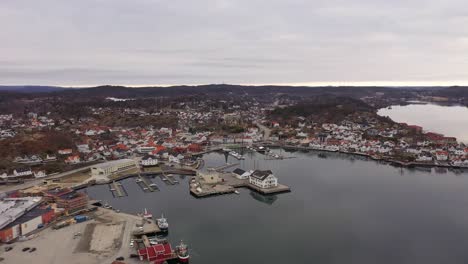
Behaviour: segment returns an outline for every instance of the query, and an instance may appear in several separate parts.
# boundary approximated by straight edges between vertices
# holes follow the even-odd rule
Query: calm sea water
[[[286,154],[297,158],[284,160],[266,160],[262,154],[247,154],[247,159],[238,166],[247,169],[253,168],[272,169],[281,182],[290,186],[293,192],[267,197],[257,195],[246,189],[241,189],[241,195],[227,195],[195,200],[188,192],[188,178],[181,178],[179,185],[168,186],[158,179],[153,180],[161,187],[161,192],[143,193],[132,178],[122,181],[130,196],[122,198],[113,198],[106,185],[90,187],[87,191],[92,198],[101,199],[126,212],[137,213],[147,207],[155,216],[164,213],[170,224],[170,240],[174,243],[182,239],[191,246],[191,263],[207,264],[310,263],[364,263],[413,264],[468,263],[468,174],[458,171],[426,171],[422,169],[403,169],[342,154],[327,154],[326,158],[317,157],[318,152],[295,152]],[[207,166],[217,166],[225,163],[225,155],[213,153],[205,156]],[[228,162],[240,162],[230,157]]]
[[[392,109],[384,108],[379,110],[378,114],[382,116],[388,116],[393,120],[397,122],[404,122],[409,124],[422,126],[427,131],[441,133],[447,136],[452,136],[463,142],[468,143],[468,107],[458,106],[446,106],[431,104],[411,104],[404,106],[392,106]]]

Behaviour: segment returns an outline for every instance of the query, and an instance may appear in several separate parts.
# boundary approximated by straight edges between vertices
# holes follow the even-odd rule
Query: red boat
[[[179,263],[189,263],[189,257],[190,257],[188,252],[188,248],[186,244],[181,241],[181,242],[176,248],[177,255],[179,260]]]

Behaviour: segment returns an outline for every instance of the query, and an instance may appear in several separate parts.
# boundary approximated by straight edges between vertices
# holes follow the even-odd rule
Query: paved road
[[[93,164],[88,166],[87,166],[76,169],[69,171],[64,172],[50,176],[25,182],[25,183],[17,185],[12,185],[0,186],[0,194],[7,192],[9,192],[28,188],[37,185],[39,185],[45,180],[55,179],[70,175],[71,174],[84,170],[89,169],[95,165],[97,164]],[[141,157],[132,157],[135,161],[137,165],[141,159]]]
[[[83,170],[89,169],[93,166],[95,165],[95,164],[87,166],[61,173],[55,175],[29,181],[26,182],[22,184],[16,185],[9,185],[0,187],[0,193],[8,192],[17,190],[24,189],[37,185],[41,184],[44,180],[55,179],[63,177]]]
[[[263,138],[264,140],[268,140],[270,137],[271,131],[272,130],[267,127],[263,125],[258,122],[255,122],[255,123],[259,129],[263,132]]]

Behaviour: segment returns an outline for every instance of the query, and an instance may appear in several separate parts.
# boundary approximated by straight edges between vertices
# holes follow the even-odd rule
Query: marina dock
[[[160,176],[162,180],[166,183],[170,185],[174,185],[176,184],[176,180],[174,178],[172,174],[167,174],[163,172]],[[178,184],[178,181],[177,182]]]
[[[113,182],[109,184],[109,188],[112,193],[114,197],[122,197],[127,196],[127,193],[123,186],[120,182],[113,181]]]
[[[143,191],[148,192],[153,192],[159,189],[156,184],[152,183],[149,179],[141,175],[137,177],[137,184],[141,187]]]

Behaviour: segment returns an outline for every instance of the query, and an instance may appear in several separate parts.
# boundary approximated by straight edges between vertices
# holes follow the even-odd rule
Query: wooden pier
[[[144,190],[142,191],[153,192],[155,191],[160,189],[158,187],[154,185],[152,186],[153,183],[147,178],[141,175],[137,177],[138,182],[136,183]]]
[[[109,184],[110,191],[111,191],[114,197],[122,197],[127,196],[127,193],[121,183],[114,181],[113,182]]]
[[[166,174],[168,173],[163,172],[160,176],[163,181],[164,182],[169,185],[175,185],[176,183],[175,179],[174,178],[171,174]]]
[[[232,163],[227,163],[227,164],[220,166],[212,168],[208,168],[209,171],[222,171],[229,168],[239,165],[239,163],[231,164]]]

